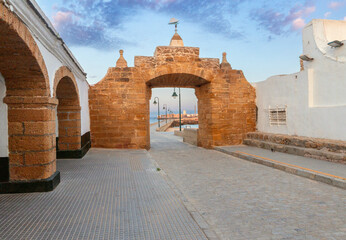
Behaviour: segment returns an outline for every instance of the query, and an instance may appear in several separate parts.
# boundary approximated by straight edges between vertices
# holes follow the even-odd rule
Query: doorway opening
[[[79,94],[77,84],[75,79],[72,73],[65,67],[61,67],[56,73],[54,91],[55,89],[55,95],[59,102],[57,108],[56,134],[57,157],[60,158],[67,154],[68,152],[72,152],[81,148],[81,116],[80,111],[81,109],[79,99]]]
[[[174,135],[184,139],[184,133],[186,129],[189,129],[192,134],[194,131],[195,142],[197,145],[198,121],[198,100],[195,94],[195,88],[153,88],[150,101],[150,119],[149,117],[150,129],[150,138],[151,142],[155,142],[158,134]]]

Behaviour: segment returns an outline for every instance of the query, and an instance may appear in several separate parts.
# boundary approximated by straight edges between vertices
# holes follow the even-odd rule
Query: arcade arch
[[[77,150],[81,148],[81,109],[79,99],[80,99],[79,94],[78,86],[75,78],[72,72],[68,68],[64,66],[64,67],[59,68],[55,75],[54,86],[54,95],[59,101],[57,108],[57,123],[58,127],[57,136],[57,144],[58,158],[59,156],[59,151],[72,151]]]
[[[57,101],[51,98],[49,92],[49,80],[45,63],[38,47],[26,26],[17,16],[6,8],[2,2],[0,4],[0,71],[4,79],[6,90],[6,96],[2,101],[7,104],[8,128],[8,159],[7,166],[0,166],[1,169],[8,172],[7,179],[2,179],[3,182],[11,182],[24,181],[28,182],[51,178],[53,175],[57,176],[56,167],[55,138],[55,109]]]

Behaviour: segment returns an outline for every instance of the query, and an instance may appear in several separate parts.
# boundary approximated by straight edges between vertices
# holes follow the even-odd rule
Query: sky
[[[183,39],[185,46],[200,47],[200,57],[222,58],[222,52],[227,52],[227,58],[233,69],[242,69],[249,82],[263,81],[273,75],[293,73],[299,71],[299,56],[302,52],[301,31],[308,22],[315,18],[342,20],[346,20],[346,0],[206,0],[36,0],[73,53],[87,74],[87,79],[90,84],[95,84],[103,78],[109,67],[114,67],[119,55],[119,50],[123,49],[129,67],[133,66],[135,56],[153,56],[156,46],[168,46],[171,38],[174,33],[174,26],[168,25],[170,18],[179,18],[178,32]],[[174,89],[161,89],[153,89],[152,98],[159,97],[161,106],[166,103],[173,112],[178,112],[178,101],[171,98]],[[182,109],[193,113],[197,100],[193,89],[182,89]],[[151,104],[151,113],[156,113],[158,107]]]

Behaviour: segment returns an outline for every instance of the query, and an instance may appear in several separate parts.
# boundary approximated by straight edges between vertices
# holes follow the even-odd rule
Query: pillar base
[[[77,150],[73,150],[61,151],[62,150],[57,151],[57,159],[79,159],[84,157],[85,155],[89,150],[91,146],[91,142],[88,142],[87,144],[82,147],[82,148]]]
[[[60,182],[60,172],[56,171],[50,178],[41,180],[22,181],[8,182],[0,182],[0,194],[22,193],[43,192],[48,192],[54,190]]]
[[[57,159],[79,159],[84,157],[91,147],[90,132],[88,132],[81,136],[81,143],[82,147],[80,149],[76,150],[61,150],[57,149]],[[57,138],[57,143],[59,140],[59,138]],[[58,144],[57,145],[58,147]]]

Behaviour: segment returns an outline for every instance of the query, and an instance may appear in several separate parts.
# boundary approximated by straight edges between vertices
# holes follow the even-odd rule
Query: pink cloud
[[[293,20],[292,25],[292,29],[295,30],[299,30],[303,28],[306,24],[304,19],[300,18],[297,18]]]
[[[346,15],[343,20],[346,21]]]
[[[302,6],[297,5],[297,6],[291,9],[290,14],[286,17],[286,21],[291,23],[291,28],[296,31],[301,29],[306,25],[304,17],[306,17],[310,15],[314,12],[316,11],[316,6],[312,5],[308,5]]]
[[[329,8],[336,9],[345,5],[346,3],[346,1],[345,0],[343,1],[333,1],[329,3]]]
[[[316,6],[311,2],[309,1],[304,4],[297,4],[291,8],[287,14],[280,12],[275,11],[277,10],[272,9],[268,9],[264,8],[258,9],[253,13],[253,19],[259,21],[259,24],[263,26],[267,29],[272,33],[277,35],[281,35],[286,33],[290,31],[297,31],[303,28],[306,24],[306,18],[316,11]]]
[[[59,31],[62,26],[73,22],[73,16],[74,16],[73,12],[69,11],[68,12],[58,11],[53,17],[53,26]]]

